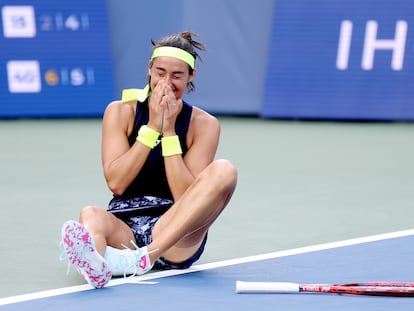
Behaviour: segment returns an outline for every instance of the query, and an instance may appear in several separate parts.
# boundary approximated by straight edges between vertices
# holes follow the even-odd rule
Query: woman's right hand
[[[160,80],[152,91],[151,95],[149,99],[149,119],[148,126],[157,132],[161,132],[163,127],[164,107],[162,100],[165,94],[165,80]]]

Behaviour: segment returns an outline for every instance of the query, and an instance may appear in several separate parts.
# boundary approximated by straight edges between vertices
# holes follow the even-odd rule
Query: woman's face
[[[194,76],[195,70],[194,70],[192,75],[189,74],[189,65],[185,62],[176,58],[172,57],[164,56],[154,58],[149,65],[149,73],[151,84],[151,89],[154,89],[157,84],[160,80],[164,80],[172,89],[177,99],[180,99],[186,90],[187,84],[193,80]]]

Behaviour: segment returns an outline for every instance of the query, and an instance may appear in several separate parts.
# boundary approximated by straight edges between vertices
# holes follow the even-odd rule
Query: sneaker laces
[[[130,252],[133,256],[130,256],[122,254],[121,257],[123,261],[124,267],[124,278],[126,278],[128,268],[133,268],[133,273],[127,277],[133,277],[139,274],[140,264],[143,256],[149,255],[150,254],[158,250],[158,249],[153,250],[149,252],[147,251],[144,253],[140,247],[132,240],[131,239],[131,243],[135,248],[136,249],[131,249],[131,248],[123,244],[120,245],[125,248],[125,250]]]
[[[139,248],[135,242],[131,240],[131,244],[136,248],[132,249],[127,246],[123,244],[120,245],[125,248],[124,249],[132,254],[132,256],[130,255],[121,254],[120,258],[121,262],[122,260],[121,265],[125,266],[124,271],[124,278],[126,278],[127,276],[127,272],[128,268],[133,268],[133,273],[129,276],[128,277],[133,277],[137,275],[139,271],[139,266],[143,253],[141,249],[142,248]]]

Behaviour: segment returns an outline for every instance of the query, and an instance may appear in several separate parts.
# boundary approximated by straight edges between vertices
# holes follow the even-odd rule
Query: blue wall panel
[[[278,0],[276,4],[263,104],[261,113],[263,117],[322,119],[404,120],[414,120],[413,60],[414,18],[414,2],[406,0],[379,1],[375,0],[312,0]]]

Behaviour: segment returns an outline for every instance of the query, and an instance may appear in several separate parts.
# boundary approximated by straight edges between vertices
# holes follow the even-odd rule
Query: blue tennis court
[[[112,280],[107,288],[95,290],[86,285],[0,299],[1,310],[67,310],[71,309],[82,310],[100,309],[105,310],[130,310],[134,308],[141,310],[163,310],[167,309],[184,310],[250,310],[255,308],[265,310],[413,310],[414,298],[378,297],[324,294],[235,294],[235,280],[254,281],[280,281],[304,283],[345,283],[363,281],[414,281],[414,275],[411,259],[414,255],[414,249],[410,247],[414,242],[414,229],[398,232],[330,243],[260,255],[195,266],[189,270],[157,272],[138,277]]]

